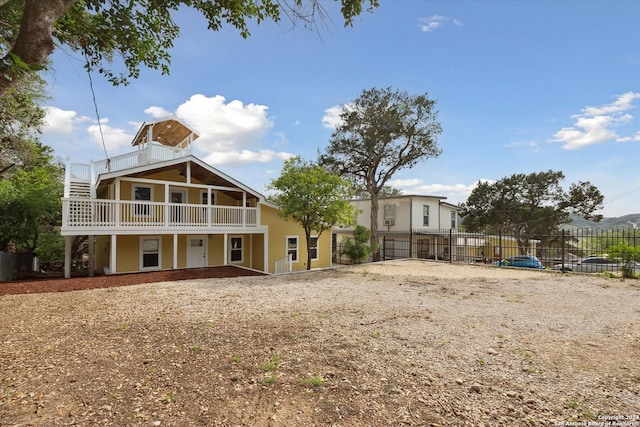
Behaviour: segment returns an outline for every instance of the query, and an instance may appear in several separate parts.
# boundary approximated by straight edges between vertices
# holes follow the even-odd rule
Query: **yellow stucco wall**
[[[269,231],[268,242],[269,246],[268,269],[272,273],[275,268],[275,261],[287,255],[287,250],[286,245],[288,236],[297,236],[299,245],[298,252],[298,261],[294,262],[292,267],[294,271],[307,270],[307,248],[304,230],[298,223],[292,220],[286,221],[280,216],[278,210],[269,206],[261,205],[261,223],[268,226]],[[320,235],[318,243],[318,259],[312,262],[311,268],[331,267],[331,230],[326,230]]]

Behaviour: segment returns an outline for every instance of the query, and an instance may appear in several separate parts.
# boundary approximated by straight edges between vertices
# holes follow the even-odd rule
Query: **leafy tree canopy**
[[[14,243],[18,252],[28,253],[33,251],[37,245],[40,226],[58,224],[60,220],[61,210],[61,198],[63,194],[62,167],[54,162],[50,148],[40,146],[34,143],[31,147],[31,162],[12,172],[8,178],[0,180],[0,251],[6,250],[10,242]]]
[[[0,180],[7,177],[8,173],[15,168],[30,162],[34,153],[32,149],[32,144],[38,137],[38,129],[43,123],[45,112],[39,105],[46,99],[43,80],[35,74],[27,76],[10,90],[0,97]]]
[[[0,40],[0,96],[28,72],[43,69],[57,42],[85,55],[88,69],[98,71],[105,76],[114,84],[126,84],[127,80],[139,77],[140,65],[159,70],[164,74],[169,74],[170,56],[169,52],[180,31],[171,14],[184,7],[191,8],[202,14],[206,19],[209,30],[217,31],[225,25],[234,26],[244,38],[250,35],[248,22],[254,20],[258,23],[268,19],[278,22],[284,14],[294,23],[303,21],[305,25],[314,26],[316,17],[326,17],[321,0],[226,0],[222,1],[198,0],[0,0],[0,20],[2,27]],[[352,25],[354,18],[363,12],[364,7],[371,11],[378,6],[378,0],[333,0],[340,1],[345,26]],[[123,74],[114,72],[109,68],[114,58],[121,58],[127,71]]]
[[[310,239],[313,232],[320,236],[322,232],[336,225],[349,225],[353,220],[355,212],[348,200],[351,195],[351,187],[348,182],[324,168],[309,162],[304,161],[297,156],[286,161],[280,176],[276,179],[272,180],[268,188],[277,192],[271,199],[281,207],[280,215],[286,219],[290,217],[301,225],[305,232],[308,252],[307,263],[307,269],[311,269],[311,256]]]
[[[400,196],[403,194],[401,190],[388,185],[386,185],[378,192],[378,197],[387,197]],[[370,193],[361,188],[356,190],[356,198],[363,199],[367,199],[371,197]]]
[[[441,151],[437,144],[437,137],[442,131],[440,124],[436,119],[435,101],[429,99],[426,93],[421,95],[413,95],[390,88],[379,89],[373,88],[362,92],[358,98],[344,107],[340,116],[341,122],[333,133],[325,153],[320,154],[319,163],[333,171],[352,180],[371,196],[371,245],[378,245],[378,197],[395,173],[403,168],[411,168],[423,159],[440,156]],[[380,260],[377,250],[374,254],[374,261]]]
[[[522,252],[526,253],[530,240],[558,229],[559,226],[570,222],[570,214],[576,214],[591,220],[599,221],[603,216],[593,213],[601,208],[604,197],[596,187],[588,182],[579,182],[571,185],[567,192],[559,184],[565,177],[561,171],[550,171],[528,174],[515,174],[492,183],[482,182],[474,188],[466,203],[462,204],[460,214],[463,218],[465,229],[472,232],[479,231],[507,233],[517,239]]]

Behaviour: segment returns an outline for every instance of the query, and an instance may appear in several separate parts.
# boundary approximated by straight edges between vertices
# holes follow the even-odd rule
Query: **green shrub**
[[[353,237],[346,237],[343,241],[341,250],[341,254],[345,255],[354,264],[359,264],[370,256],[377,249],[377,245],[371,246],[369,243],[371,234],[370,230],[363,226],[357,225],[354,230]]]

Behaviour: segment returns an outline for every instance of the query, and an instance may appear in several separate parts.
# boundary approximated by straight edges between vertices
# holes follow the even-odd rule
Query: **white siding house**
[[[458,206],[445,202],[446,197],[419,195],[403,195],[379,198],[377,219],[381,259],[413,257],[424,258],[445,259],[449,258],[449,233],[456,230],[458,226]],[[350,202],[357,210],[356,224],[371,229],[371,199],[357,199]],[[354,227],[334,229],[334,255],[335,259],[342,239],[352,234]]]

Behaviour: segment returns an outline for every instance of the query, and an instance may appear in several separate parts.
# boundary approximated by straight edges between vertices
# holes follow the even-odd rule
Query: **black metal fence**
[[[517,239],[513,236],[462,232],[454,229],[436,230],[414,230],[408,233],[383,234],[379,235],[379,244],[380,260],[387,260],[408,258],[431,259],[452,262],[493,262],[511,256],[527,254],[537,256],[547,268],[559,263],[574,261],[589,256],[606,254],[609,247],[624,243],[633,246],[640,246],[640,230],[634,228],[606,229],[584,229],[562,230],[555,233],[544,235],[538,235],[528,239]],[[333,249],[333,262],[341,264],[349,264],[349,260],[341,251],[341,242],[336,242]]]

